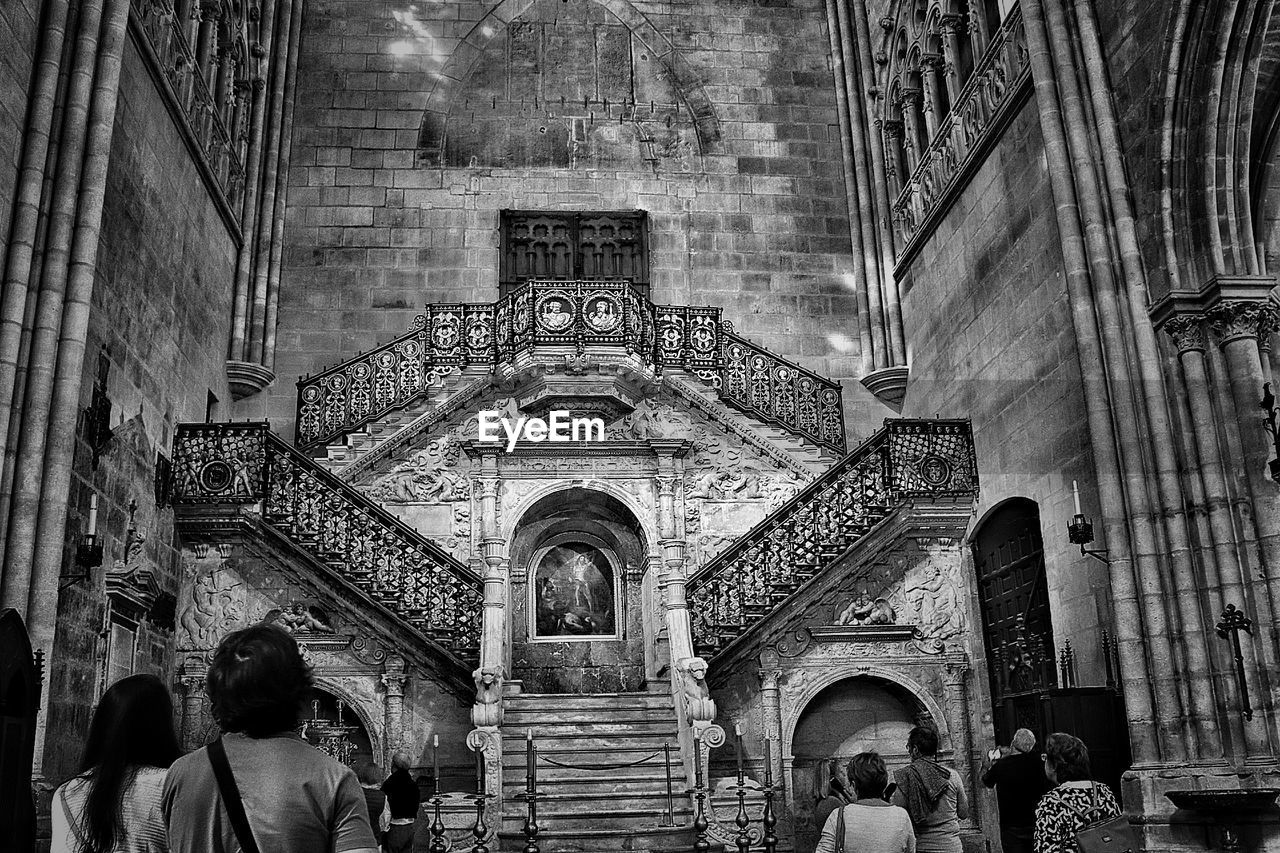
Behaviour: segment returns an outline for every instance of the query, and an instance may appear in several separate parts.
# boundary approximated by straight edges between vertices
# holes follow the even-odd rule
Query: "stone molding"
[[[1271,276],[1215,276],[1197,291],[1173,291],[1150,307],[1149,316],[1157,331],[1164,331],[1173,338],[1179,353],[1205,349],[1209,335],[1221,348],[1236,340],[1254,338],[1264,350],[1268,346],[1270,337],[1280,325],[1280,310],[1272,295],[1277,280]]]

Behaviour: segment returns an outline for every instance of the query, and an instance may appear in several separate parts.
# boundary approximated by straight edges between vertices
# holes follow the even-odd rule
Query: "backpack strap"
[[[207,745],[206,749],[223,803],[241,849],[242,853],[259,853],[259,849],[253,836],[242,801],[241,796],[230,767],[221,737]]]

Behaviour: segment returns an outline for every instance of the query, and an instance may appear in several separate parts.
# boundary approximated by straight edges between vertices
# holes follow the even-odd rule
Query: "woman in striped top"
[[[168,766],[181,755],[174,726],[172,700],[164,682],[152,675],[134,675],[119,680],[106,691],[93,716],[82,762],[82,772],[56,790],[52,807],[52,853],[167,853],[168,847],[161,807],[161,793]]]

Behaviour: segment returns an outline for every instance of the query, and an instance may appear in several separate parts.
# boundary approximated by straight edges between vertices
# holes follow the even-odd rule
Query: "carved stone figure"
[[[242,584],[230,574],[217,567],[195,577],[179,618],[180,635],[178,644],[183,648],[209,648],[215,645],[221,635],[239,623],[243,617],[243,610],[237,590]]]
[[[922,578],[913,581],[904,589],[904,596],[909,606],[916,611],[922,646],[931,651],[941,651],[945,641],[961,633],[966,625],[959,592],[960,584],[956,565],[944,565],[932,559],[926,567]]]
[[[501,703],[503,678],[501,667],[481,667],[473,672],[473,677],[476,687],[476,700],[471,713],[472,723],[478,727],[501,725],[503,716]]]
[[[262,621],[276,623],[292,634],[319,633],[334,633],[333,627],[329,624],[326,616],[320,609],[300,601],[294,601],[288,608],[271,610]]]
[[[858,599],[849,601],[836,617],[834,624],[842,626],[867,625],[890,625],[895,624],[896,616],[895,610],[886,598],[880,596],[873,601],[864,592]]]
[[[451,435],[445,435],[431,442],[426,448],[413,454],[409,460],[393,468],[391,472],[375,481],[369,490],[369,496],[375,500],[402,503],[443,503],[466,499],[469,494],[469,482],[465,475],[454,469],[460,457],[458,444]]]
[[[712,500],[750,499],[760,497],[762,471],[754,463],[744,460],[740,450],[726,447],[715,449],[703,447],[694,456],[688,496]]]
[[[716,708],[705,680],[708,666],[706,661],[698,656],[681,661],[680,667],[685,704],[686,721],[691,725],[712,723],[716,715]]]
[[[638,440],[686,438],[691,433],[693,426],[692,419],[687,415],[676,410],[668,404],[641,401],[632,412],[622,419],[619,425],[621,434]]]

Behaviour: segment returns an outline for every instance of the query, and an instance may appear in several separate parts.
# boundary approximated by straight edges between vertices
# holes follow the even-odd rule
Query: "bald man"
[[[1009,750],[994,750],[988,754],[989,765],[982,774],[982,782],[988,788],[995,787],[1000,815],[1001,840],[1004,853],[1032,853],[1036,803],[1051,787],[1045,774],[1042,762],[1035,752],[1036,738],[1030,730],[1021,727],[1015,733]]]

